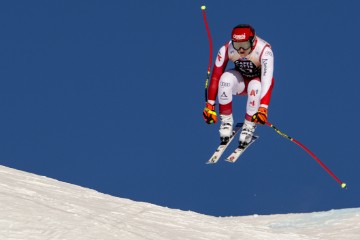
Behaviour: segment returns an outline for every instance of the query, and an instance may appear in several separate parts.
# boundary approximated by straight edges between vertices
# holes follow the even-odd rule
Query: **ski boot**
[[[222,143],[224,143],[228,142],[231,137],[233,133],[233,123],[234,123],[232,114],[228,115],[220,115],[221,123],[219,131],[220,133],[220,139]]]
[[[240,134],[239,140],[239,144],[240,146],[244,146],[248,145],[251,141],[253,137],[254,132],[256,127],[255,123],[251,122],[247,120],[245,120],[243,125],[242,130]]]

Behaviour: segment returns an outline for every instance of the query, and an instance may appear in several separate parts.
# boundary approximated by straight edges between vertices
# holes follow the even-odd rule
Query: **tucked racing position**
[[[232,135],[234,126],[233,109],[233,96],[247,96],[246,111],[244,122],[239,138],[239,144],[244,147],[251,142],[257,124],[264,124],[267,122],[268,112],[274,81],[273,73],[274,69],[274,59],[273,52],[269,43],[257,36],[253,27],[247,24],[241,24],[234,27],[231,34],[231,40],[221,47],[217,55],[210,80],[208,92],[208,97],[203,114],[205,121],[209,124],[217,122],[217,114],[215,109],[216,97],[218,100],[221,125],[219,129],[221,142],[227,142]],[[234,68],[226,70],[229,61],[234,62]]]

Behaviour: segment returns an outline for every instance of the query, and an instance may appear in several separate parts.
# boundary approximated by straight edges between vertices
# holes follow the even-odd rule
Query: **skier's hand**
[[[203,112],[203,116],[205,121],[207,124],[216,123],[217,121],[217,115],[215,109],[215,105],[212,105],[208,103],[206,103],[206,106]]]
[[[266,123],[267,121],[268,116],[267,115],[267,109],[263,107],[259,107],[258,111],[257,113],[253,115],[252,120],[252,122],[254,122],[258,124],[262,124],[262,125]]]

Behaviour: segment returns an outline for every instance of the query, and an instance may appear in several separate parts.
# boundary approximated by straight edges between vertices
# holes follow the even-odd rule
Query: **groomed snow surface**
[[[209,216],[187,211],[176,210],[147,203],[137,202],[107,195],[88,189],[36,175],[0,166],[0,240],[27,240],[50,239],[74,240],[83,239],[110,240],[114,239],[129,240],[145,239],[162,240],[192,239],[211,240],[241,239],[246,240],[296,240],[316,239],[333,240],[360,240],[360,208],[333,210],[326,212],[320,212],[301,214],[270,215],[264,216],[220,217]]]

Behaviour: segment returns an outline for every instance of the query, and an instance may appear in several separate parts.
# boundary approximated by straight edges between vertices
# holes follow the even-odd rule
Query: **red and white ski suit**
[[[232,113],[232,95],[248,95],[245,119],[251,121],[251,117],[257,112],[259,107],[263,107],[268,108],[274,83],[273,73],[274,67],[274,56],[270,45],[262,39],[256,36],[254,44],[251,51],[246,57],[242,58],[237,51],[233,47],[230,41],[221,47],[216,58],[212,74],[208,91],[208,102],[211,104],[215,104],[216,97],[218,97],[220,114],[228,115]],[[225,71],[229,60],[233,62],[235,66],[233,69]]]

